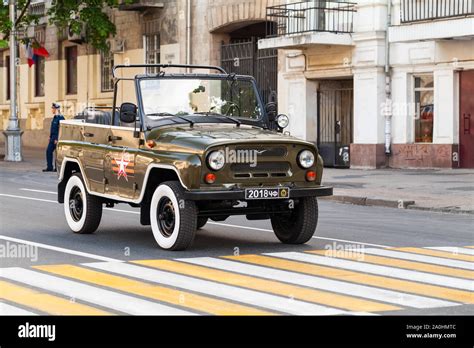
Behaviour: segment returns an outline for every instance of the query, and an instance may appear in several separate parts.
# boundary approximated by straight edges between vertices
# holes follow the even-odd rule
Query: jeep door
[[[139,138],[134,137],[134,127],[111,126],[110,130],[105,163],[106,194],[112,195],[131,200],[138,198],[139,195],[136,171],[136,162],[137,152],[139,148]]]
[[[82,161],[83,169],[85,172],[85,180],[87,180],[90,190],[99,193],[104,193],[104,160],[108,143],[108,138],[110,126],[91,123],[84,123],[81,130],[83,141],[83,157]]]

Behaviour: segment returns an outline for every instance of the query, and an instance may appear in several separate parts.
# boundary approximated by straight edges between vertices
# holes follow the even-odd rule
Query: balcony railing
[[[406,23],[430,20],[455,17],[462,17],[472,15],[474,15],[474,0],[401,0],[401,22]]]
[[[29,8],[29,12],[31,15],[40,16],[44,16],[46,11],[45,1],[37,1],[31,3]]]
[[[267,7],[266,15],[267,23],[267,37],[272,37],[313,32],[322,32],[349,33],[353,32],[353,15],[355,11],[355,3],[340,1],[310,0],[311,1],[299,2]]]

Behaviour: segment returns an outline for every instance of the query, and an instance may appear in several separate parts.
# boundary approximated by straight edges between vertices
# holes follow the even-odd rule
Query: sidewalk
[[[450,213],[461,213],[474,214],[474,169],[438,169],[416,170],[385,169],[369,170],[341,169],[325,168],[323,175],[323,185],[334,186],[334,196],[327,199],[353,204],[383,206],[397,208],[415,209],[435,211]],[[2,161],[4,149],[0,149],[0,167],[10,171],[39,172],[45,167],[45,150],[36,148],[23,148],[24,163],[11,163]]]
[[[474,169],[432,169],[418,170],[388,169],[366,170],[324,168],[323,177],[323,185],[334,186],[334,196],[329,199],[353,204],[387,206],[388,207],[426,210],[452,213],[465,213],[474,214]]]

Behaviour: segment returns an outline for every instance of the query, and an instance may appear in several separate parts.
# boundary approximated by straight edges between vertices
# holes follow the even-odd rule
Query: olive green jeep
[[[314,234],[318,219],[317,197],[332,195],[332,188],[321,186],[323,163],[316,147],[312,143],[292,137],[283,131],[288,124],[288,117],[274,113],[274,105],[263,105],[254,77],[228,74],[220,67],[172,65],[131,65],[114,67],[114,102],[110,110],[87,110],[81,117],[61,122],[60,135],[57,149],[58,187],[58,201],[64,204],[64,211],[68,225],[76,233],[88,234],[96,231],[101,219],[103,206],[112,207],[118,203],[126,203],[140,209],[140,224],[149,225],[160,248],[171,250],[184,250],[192,244],[196,231],[204,226],[208,220],[223,221],[232,215],[244,215],[250,220],[270,219],[275,234],[282,243],[299,244],[307,242]],[[124,80],[134,85],[137,104],[125,102],[118,107],[118,86]],[[205,74],[168,72],[170,68],[204,69],[218,72]],[[117,71],[125,72],[132,68],[147,69],[145,74],[130,77],[117,77]],[[128,88],[123,95],[131,92]]]

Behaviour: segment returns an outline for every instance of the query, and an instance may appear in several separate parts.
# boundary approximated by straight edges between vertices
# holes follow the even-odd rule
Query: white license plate
[[[282,187],[280,188],[249,188],[245,189],[245,200],[271,199],[285,199],[289,198],[289,194],[290,190],[288,187]]]

